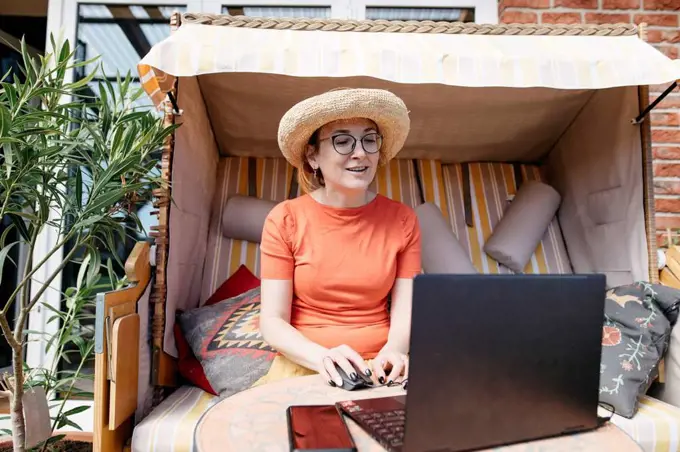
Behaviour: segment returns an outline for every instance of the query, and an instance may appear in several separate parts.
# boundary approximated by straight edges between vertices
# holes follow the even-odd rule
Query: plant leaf
[[[81,413],[90,409],[90,406],[81,406],[74,408],[63,413],[64,416],[70,416]]]
[[[18,244],[20,242],[13,242],[6,246],[0,250],[0,284],[2,283],[3,267],[6,259],[8,259],[9,252],[11,251],[12,247]],[[10,258],[9,260],[15,265],[17,265]]]
[[[82,287],[83,281],[87,271],[89,262],[91,258],[91,254],[89,251],[88,253],[83,261],[80,266],[76,281],[76,286],[78,290]]]

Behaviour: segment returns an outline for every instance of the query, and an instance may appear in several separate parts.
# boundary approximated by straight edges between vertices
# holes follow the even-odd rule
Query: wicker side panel
[[[650,282],[657,283],[659,278],[656,235],[655,210],[655,200],[653,180],[653,159],[651,145],[651,126],[649,117],[646,117],[640,125],[639,123],[642,149],[643,177],[643,197],[646,232],[648,248],[648,262]],[[638,89],[640,104],[641,113],[647,106],[649,102],[649,87],[643,86]]]
[[[640,124],[643,170],[643,188],[644,190],[643,197],[646,230],[648,249],[648,257],[649,275],[651,283],[657,283],[659,279],[656,235],[654,191],[653,180],[653,159],[651,141],[651,126],[649,116]],[[639,108],[641,113],[649,104],[649,86],[642,86],[638,88],[639,100]],[[638,24],[638,36],[644,41],[648,41],[647,27],[647,23]]]
[[[167,292],[167,286],[166,282],[169,238],[169,211],[171,200],[172,162],[175,143],[174,133],[167,137],[162,150],[161,161],[157,167],[161,173],[162,185],[154,191],[155,199],[154,203],[155,213],[158,219],[158,225],[151,228],[155,246],[155,274],[150,299],[150,303],[152,307],[152,361],[151,378],[154,389],[153,406],[157,405],[164,397],[163,386],[175,386],[176,371],[174,360],[168,355],[163,352],[163,343],[165,319],[165,304]],[[164,125],[167,127],[175,124],[175,112],[171,103],[167,100],[163,103],[164,115]],[[175,13],[171,16],[170,23],[171,31],[174,32],[180,26],[181,14]],[[171,93],[175,96],[178,88],[176,79]]]

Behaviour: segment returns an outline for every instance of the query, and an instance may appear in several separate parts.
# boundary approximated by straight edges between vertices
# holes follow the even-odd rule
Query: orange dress
[[[339,208],[323,205],[307,194],[294,199],[283,201],[274,207],[266,219],[261,242],[261,279],[292,280],[294,289],[291,313],[291,324],[307,338],[327,348],[347,344],[367,359],[374,358],[387,341],[390,321],[386,300],[396,278],[412,278],[421,272],[421,254],[420,231],[416,214],[410,207],[380,195],[365,205],[357,208]]]

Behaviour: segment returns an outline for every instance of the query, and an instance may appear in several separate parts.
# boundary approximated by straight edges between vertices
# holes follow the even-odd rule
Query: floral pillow
[[[207,305],[182,313],[178,318],[181,329],[194,354],[199,361],[210,385],[219,396],[226,397],[248,388],[268,372],[276,353],[263,339],[259,329],[260,305],[260,287],[256,287],[244,293],[211,305]]]
[[[680,291],[666,286],[642,282],[616,287],[607,291],[605,303],[605,318],[603,327],[599,398],[600,402],[613,406],[616,414],[631,419],[637,411],[639,397],[646,393],[652,383],[658,375],[658,366],[666,351],[670,340],[671,330],[677,319],[680,300]]]

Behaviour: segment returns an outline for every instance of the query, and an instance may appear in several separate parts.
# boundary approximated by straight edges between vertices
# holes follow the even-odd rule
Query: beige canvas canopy
[[[267,19],[185,14],[181,28],[153,48],[138,64],[146,90],[156,103],[161,102],[175,77],[233,73],[273,74],[300,77],[372,77],[397,83],[428,84],[434,83],[454,86],[526,88],[535,87],[584,90],[666,83],[677,79],[680,72],[680,61],[671,60],[639,38],[636,26],[624,24],[592,26],[582,25],[482,25],[466,23],[308,20]]]
[[[510,153],[524,161],[536,160],[597,90],[668,83],[680,78],[680,61],[671,60],[640,39],[635,26],[622,24],[602,26],[488,25],[424,22],[280,20],[185,14],[181,28],[159,44],[138,64],[143,86],[157,105],[179,77],[197,77],[209,111],[221,151],[234,155],[280,156],[274,139],[279,118],[288,107],[303,97],[339,86],[380,86],[402,95],[411,111],[414,131],[407,143],[402,158],[432,157],[445,159],[500,160]],[[455,144],[456,154],[447,151]],[[496,131],[491,137],[486,130]]]
[[[186,110],[199,94],[219,156],[281,157],[276,140],[278,121],[288,108],[303,98],[340,86],[387,88],[402,97],[409,108],[413,127],[399,159],[437,159],[444,163],[477,162],[522,162],[543,164],[563,193],[570,192],[559,214],[575,271],[604,271],[613,282],[648,278],[655,264],[650,224],[651,197],[644,172],[640,125],[633,124],[640,113],[639,86],[671,83],[680,78],[680,61],[672,61],[641,39],[634,25],[483,25],[464,23],[274,19],[184,14],[181,25],[171,36],[153,47],[138,66],[144,88],[158,106],[169,96],[177,109]],[[172,327],[175,309],[194,306],[200,288],[200,272],[196,270],[192,284],[181,290],[171,278],[168,285],[165,319],[164,350],[175,355]],[[169,253],[169,275],[176,266],[202,266],[188,246],[177,244],[178,251]],[[176,230],[192,216],[177,207],[169,229]],[[629,245],[613,251],[622,240]],[[183,115],[181,122],[197,120]],[[621,204],[630,207],[621,213]]]
[[[648,124],[633,124],[645,102],[638,89],[651,84],[669,84],[680,78],[680,61],[672,61],[644,41],[635,25],[485,25],[462,23],[281,19],[183,14],[182,23],[171,36],[153,47],[138,65],[144,88],[158,106],[169,96],[178,110],[186,110],[199,94],[219,156],[281,157],[276,140],[278,121],[288,108],[303,98],[340,86],[387,88],[402,97],[409,109],[413,127],[399,159],[437,159],[444,163],[477,162],[512,162],[541,163],[564,193],[571,191],[559,214],[575,271],[604,271],[612,280],[647,279],[656,262],[652,224],[652,197],[645,165],[640,133]],[[168,286],[164,348],[174,355],[172,327],[175,309],[194,305],[200,285],[198,270],[191,289]],[[203,265],[181,251],[169,254],[170,270],[176,265]],[[179,206],[169,228],[179,229],[184,214]],[[197,120],[182,114],[181,122]]]

